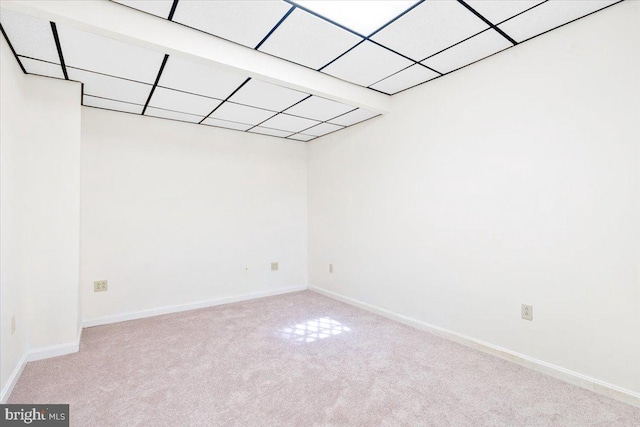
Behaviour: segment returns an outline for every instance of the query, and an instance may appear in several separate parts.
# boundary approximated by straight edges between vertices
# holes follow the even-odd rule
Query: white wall
[[[2,383],[3,389],[19,362],[27,351],[33,352],[74,342],[77,338],[78,328],[80,151],[80,85],[76,83],[33,76],[24,77],[3,38],[1,56],[2,72],[0,77],[2,114],[0,125],[2,172],[0,194],[2,204],[0,213],[2,268],[0,273],[2,293]],[[16,333],[11,335],[11,318],[16,315]]]
[[[3,392],[10,377],[26,350],[24,296],[21,280],[20,258],[21,246],[19,231],[21,220],[18,209],[21,197],[17,183],[21,170],[21,159],[19,143],[22,139],[26,100],[25,77],[14,59],[4,38],[0,37],[0,247],[0,344],[0,386]],[[11,334],[11,316],[16,317],[16,332]]]
[[[306,145],[302,143],[264,136],[88,108],[82,108],[82,183],[81,284],[83,319],[90,320],[159,308],[307,285],[307,194]],[[109,291],[102,293],[93,293],[93,280],[108,280]],[[270,272],[271,261],[279,261],[279,272]]]
[[[545,361],[636,392],[640,392],[640,60],[640,3],[627,1],[443,78],[395,96],[392,113],[309,144],[309,220],[310,284]],[[534,304],[534,322],[520,320],[520,303]],[[333,263],[334,273],[329,275],[328,263]]]

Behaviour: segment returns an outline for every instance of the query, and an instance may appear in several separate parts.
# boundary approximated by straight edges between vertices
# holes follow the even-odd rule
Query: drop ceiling
[[[620,2],[615,0],[491,0],[355,1],[297,1],[113,0],[118,8],[134,9],[181,26],[251,49],[379,93],[392,95],[438,78],[561,26]],[[337,100],[262,80],[248,73],[217,67],[78,29],[72,25],[48,21],[3,8],[0,12],[0,28],[24,73],[83,82],[83,105],[87,106],[303,141],[308,141],[378,116],[378,112]]]

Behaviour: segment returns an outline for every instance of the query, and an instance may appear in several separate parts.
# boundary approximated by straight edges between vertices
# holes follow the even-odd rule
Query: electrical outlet
[[[99,281],[94,281],[94,292],[104,292],[108,290],[108,284],[107,280],[101,280]]]
[[[13,335],[15,333],[16,329],[16,320],[15,315],[12,315],[11,320],[11,335]]]
[[[278,262],[272,262],[271,265],[271,271],[278,271],[279,267]]]
[[[521,307],[521,315],[522,319],[528,320],[531,321],[533,320],[533,306],[531,305],[522,304]]]
[[[329,264],[329,273],[333,273],[333,264]]]

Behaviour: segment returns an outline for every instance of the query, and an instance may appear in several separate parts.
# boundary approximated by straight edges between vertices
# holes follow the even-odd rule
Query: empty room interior
[[[2,425],[140,426],[640,426],[640,0],[581,0],[263,1],[173,0],[0,0],[0,373]]]

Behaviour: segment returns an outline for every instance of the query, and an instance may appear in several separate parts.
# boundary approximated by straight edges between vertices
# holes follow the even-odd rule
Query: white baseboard
[[[286,287],[271,290],[255,292],[233,296],[176,305],[162,307],[131,312],[107,316],[83,321],[84,328],[97,326],[144,318],[173,313],[215,306],[225,304],[244,301],[299,291],[308,290],[306,285]]]
[[[363,309],[416,328],[427,331],[461,344],[537,371],[580,387],[640,408],[640,393],[599,380],[541,360],[501,347],[413,318],[367,303],[321,288],[309,285],[308,289],[340,301]]]
[[[22,373],[27,363],[27,353],[25,353],[19,361],[13,371],[7,382],[3,388],[0,397],[0,403],[5,404],[9,397]]]

